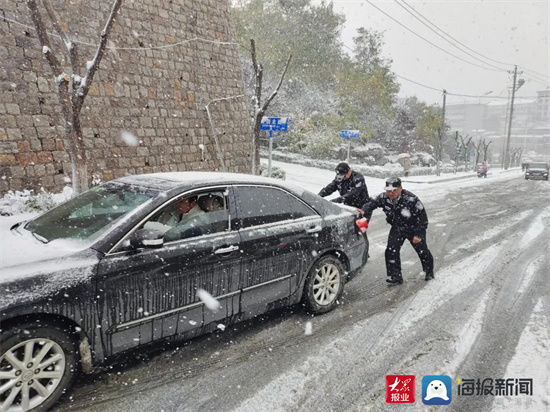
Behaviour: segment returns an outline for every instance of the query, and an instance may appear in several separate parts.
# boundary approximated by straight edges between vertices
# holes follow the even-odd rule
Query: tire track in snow
[[[546,228],[550,227],[550,207],[546,207],[534,220],[529,227],[527,231],[523,236],[520,242],[521,247],[524,249],[528,247],[530,243],[543,233]]]
[[[253,395],[241,403],[236,411],[257,411],[269,404],[271,410],[288,410],[300,406],[301,398],[307,398],[306,388],[311,389],[318,382],[323,382],[326,374],[337,365],[337,370],[353,374],[353,368],[357,368],[358,358],[352,354],[368,352],[369,356],[380,343],[395,341],[417,322],[441,306],[452,297],[463,292],[482,274],[486,274],[503,245],[499,244],[491,246],[484,251],[451,266],[440,272],[437,282],[432,282],[412,296],[402,302],[389,321],[382,323],[383,329],[372,334],[369,330],[373,319],[368,319],[357,323],[351,330],[320,349],[322,355],[312,355],[300,364],[284,372]],[[362,362],[369,362],[363,356]],[[346,369],[345,364],[353,364]],[[381,315],[388,316],[387,312]],[[371,348],[367,352],[365,348]]]
[[[454,344],[455,355],[444,369],[446,369],[449,376],[456,376],[456,372],[459,366],[464,360],[466,358],[482,330],[484,316],[485,316],[489,299],[492,291],[489,288],[483,295],[478,304],[477,308],[458,335]]]
[[[527,210],[522,212],[518,215],[512,217],[504,223],[496,226],[490,229],[484,231],[482,235],[476,236],[465,243],[462,244],[451,252],[450,255],[458,253],[462,251],[467,250],[474,248],[480,244],[498,236],[505,232],[510,231],[510,227],[519,223],[527,218],[534,213],[532,210]]]
[[[533,278],[537,272],[541,268],[543,261],[543,257],[539,257],[533,261],[529,264],[525,270],[525,274],[517,291],[517,295],[522,295],[528,288]]]
[[[538,412],[550,409],[550,335],[548,331],[548,325],[550,321],[544,312],[545,308],[542,298],[539,298],[523,331],[518,342],[514,355],[506,367],[504,377],[533,378],[533,395],[504,398],[495,398],[491,411],[496,412],[505,410],[526,411]],[[533,365],[540,365],[540,368],[533,368]]]

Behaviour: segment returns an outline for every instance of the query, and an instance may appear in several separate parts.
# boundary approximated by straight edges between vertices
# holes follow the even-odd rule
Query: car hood
[[[98,252],[80,243],[61,241],[54,241],[44,244],[27,231],[18,231],[11,230],[8,236],[2,239],[0,247],[0,307],[4,307],[18,301],[38,298],[66,287],[74,286],[89,279],[99,261]]]
[[[45,243],[40,240],[27,230],[18,227],[10,230],[4,238],[0,240],[0,269],[18,265],[54,259],[59,259],[76,253],[89,248],[89,244],[75,240],[67,239],[58,239]]]

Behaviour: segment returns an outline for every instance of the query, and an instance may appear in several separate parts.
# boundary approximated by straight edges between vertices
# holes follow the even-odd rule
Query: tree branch
[[[90,64],[87,67],[86,73],[79,88],[78,93],[79,107],[81,105],[89,90],[89,85],[92,83],[94,75],[98,68],[102,59],[107,42],[115,17],[121,6],[122,0],[115,0],[111,9],[111,11],[104,28],[101,33],[100,41],[94,57]]]
[[[40,14],[37,7],[35,0],[27,0],[27,6],[30,8],[31,18],[36,28],[38,38],[44,54],[46,58],[52,69],[54,76],[59,76],[63,73],[59,61],[53,52],[46,29],[44,25]]]
[[[292,56],[293,55],[289,55],[283,72],[280,77],[279,82],[276,88],[271,95],[266,101],[262,107],[261,112],[262,110],[262,114],[266,110],[270,103],[277,94],[282,84],[284,78],[289,66]]]
[[[78,53],[76,44],[70,41],[65,31],[64,31],[59,23],[59,19],[51,5],[50,0],[42,0],[44,7],[49,18],[54,28],[62,40],[66,47],[68,52],[70,61],[72,74],[71,77],[73,82],[72,93],[72,98],[74,99],[77,90],[81,83],[81,79],[78,73],[79,72],[78,59]]]

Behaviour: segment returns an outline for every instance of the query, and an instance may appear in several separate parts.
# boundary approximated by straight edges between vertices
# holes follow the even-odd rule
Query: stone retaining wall
[[[229,0],[125,0],[113,27],[108,47],[116,47],[106,52],[90,90],[81,116],[88,162],[89,177],[96,173],[103,181],[125,175],[167,171],[202,170],[221,170],[204,106],[212,100],[245,94],[237,45],[188,40],[195,38],[224,42],[234,42],[229,21]],[[71,176],[69,157],[65,150],[58,102],[51,71],[39,45],[25,1],[0,0],[0,194],[10,190],[33,189],[59,190]],[[243,97],[211,104],[210,109],[228,170],[234,172],[250,171],[251,127],[246,101]],[[60,18],[61,26],[66,29],[72,41],[78,42],[81,66],[92,57],[112,2],[107,0],[51,0]],[[138,146],[128,146],[120,136],[124,130],[138,137]],[[58,38],[50,36],[54,48],[61,57],[62,45]],[[184,42],[174,47],[152,48],[150,46],[169,45]],[[204,155],[199,147],[205,146]]]

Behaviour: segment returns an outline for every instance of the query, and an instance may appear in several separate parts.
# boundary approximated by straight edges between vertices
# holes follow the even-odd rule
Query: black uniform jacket
[[[364,215],[369,221],[375,208],[383,208],[388,223],[397,228],[405,232],[413,233],[414,235],[424,239],[428,223],[428,218],[424,206],[417,196],[410,192],[403,189],[400,197],[394,202],[387,197],[386,193],[379,194],[375,199],[371,199],[363,205]]]
[[[345,179],[339,182],[335,179],[319,192],[319,196],[324,197],[329,195],[338,190],[340,197],[333,199],[334,202],[343,203],[346,205],[361,208],[365,202],[369,200],[368,192],[363,175],[357,172],[353,171],[349,179]]]

